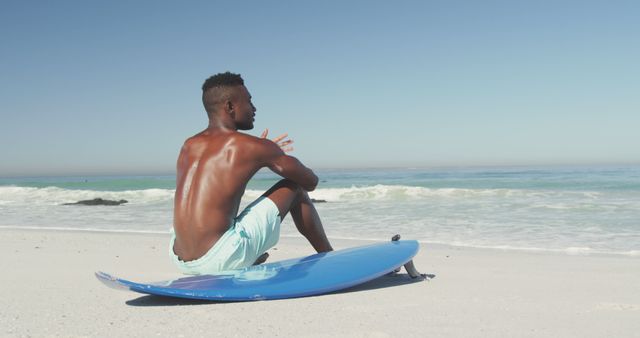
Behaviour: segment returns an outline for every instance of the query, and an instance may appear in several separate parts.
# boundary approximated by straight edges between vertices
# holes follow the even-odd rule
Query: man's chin
[[[254,127],[253,123],[245,125],[239,125],[237,126],[238,130],[252,130]]]

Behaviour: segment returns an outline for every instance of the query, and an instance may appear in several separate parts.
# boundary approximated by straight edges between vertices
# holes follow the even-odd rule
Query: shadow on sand
[[[397,273],[383,276],[367,282],[343,290],[335,291],[330,293],[311,296],[307,297],[321,297],[327,295],[366,291],[406,285],[424,281],[424,279],[416,278],[412,278],[407,274],[401,274]],[[144,307],[149,306],[176,306],[193,305],[216,304],[232,303],[237,301],[198,300],[194,299],[179,298],[151,295],[145,295],[125,302],[127,305]],[[426,274],[427,280],[435,278],[434,274]]]

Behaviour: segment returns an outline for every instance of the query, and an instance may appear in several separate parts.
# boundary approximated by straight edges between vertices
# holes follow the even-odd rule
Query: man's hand
[[[278,145],[285,153],[293,151],[293,147],[289,147],[289,145],[293,143],[293,140],[289,139],[287,139],[288,135],[289,134],[285,133],[273,139],[272,141]],[[268,134],[268,128],[264,130],[260,137],[263,138],[267,138]]]

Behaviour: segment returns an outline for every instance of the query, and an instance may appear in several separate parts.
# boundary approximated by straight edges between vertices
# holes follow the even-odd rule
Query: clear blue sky
[[[207,122],[200,98],[200,86],[207,76],[227,70],[242,74],[257,106],[255,136],[268,127],[274,135],[287,131],[296,142],[294,154],[311,167],[354,167],[640,163],[640,4],[634,1],[166,1],[4,1],[0,2],[0,176],[111,173],[172,173],[182,140],[206,127]]]

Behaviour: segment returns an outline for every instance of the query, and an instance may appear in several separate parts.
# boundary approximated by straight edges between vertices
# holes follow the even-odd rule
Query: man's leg
[[[267,191],[264,195],[274,202],[278,209],[282,221],[288,212],[290,212],[296,226],[300,233],[305,236],[317,252],[324,252],[333,250],[327,238],[319,216],[306,191],[297,184],[290,180],[285,179],[280,181]]]

